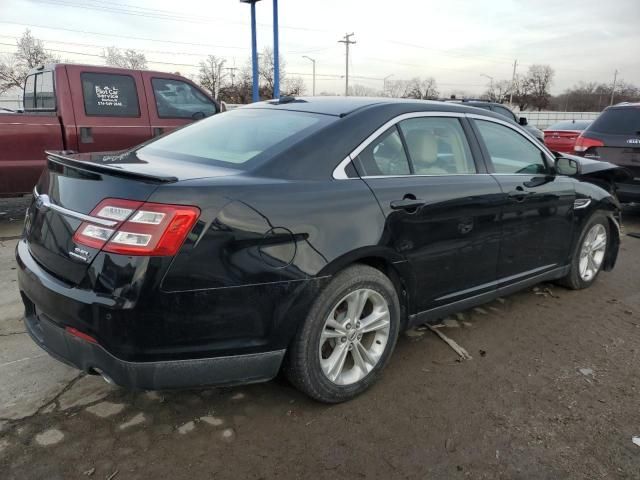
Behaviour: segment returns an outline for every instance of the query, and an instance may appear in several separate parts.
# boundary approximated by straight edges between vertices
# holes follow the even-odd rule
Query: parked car
[[[616,183],[617,195],[621,202],[640,202],[640,103],[622,103],[617,105],[606,108],[590,126],[585,129],[576,141],[574,148],[576,154],[588,158],[606,161],[623,167],[631,172],[631,179]]]
[[[573,153],[576,140],[582,131],[591,124],[592,120],[577,120],[567,120],[558,122],[550,126],[544,130],[544,143],[550,150],[563,153]]]
[[[531,125],[529,125],[526,117],[518,117],[513,111],[503,104],[479,100],[465,100],[460,101],[463,103],[474,107],[492,111],[501,115],[524,127],[529,133],[542,143],[544,143],[544,135],[541,130]]]
[[[606,190],[570,177],[585,174],[579,159],[557,158],[526,131],[495,113],[451,103],[355,98],[289,98],[253,104],[202,121],[135,148],[114,154],[48,154],[48,167],[39,180],[16,251],[19,285],[26,312],[25,325],[34,341],[56,358],[128,388],[159,389],[258,382],[272,379],[282,367],[294,385],[318,401],[345,401],[366,390],[379,376],[392,353],[400,331],[544,281],[558,281],[573,289],[590,287],[600,271],[614,268],[619,246],[618,203]],[[601,173],[616,166],[586,160]]]
[[[53,64],[32,70],[26,80],[23,97],[24,109],[19,112],[0,111],[0,196],[9,196],[31,192],[45,165],[44,150],[67,150],[77,152],[108,151],[129,148],[161,134],[219,111],[217,104],[208,94],[189,80],[178,75],[158,72],[83,65]]]

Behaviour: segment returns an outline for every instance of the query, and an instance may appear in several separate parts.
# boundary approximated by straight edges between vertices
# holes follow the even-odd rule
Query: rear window
[[[132,76],[116,74],[92,73],[85,72],[81,74],[84,104],[86,115],[91,116],[136,117],[140,116],[139,106],[136,86],[135,81]]]
[[[611,108],[605,111],[594,121],[589,130],[595,132],[607,134],[628,135],[640,135],[640,108],[636,107],[629,107],[627,108]]]
[[[55,110],[55,102],[53,74],[50,70],[44,72],[31,75],[26,78],[23,101],[25,110],[45,110]]]
[[[548,130],[583,130],[588,127],[591,121],[585,120],[570,120],[568,121],[563,121],[553,124],[546,129]]]
[[[140,148],[136,153],[141,160],[150,161],[145,155],[162,157],[208,164],[215,164],[232,168],[239,168],[248,162],[269,158],[280,152],[334,120],[331,116],[283,110],[261,109],[238,109],[204,119],[156,140]]]

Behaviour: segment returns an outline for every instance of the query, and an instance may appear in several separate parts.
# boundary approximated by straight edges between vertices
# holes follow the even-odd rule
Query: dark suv
[[[632,174],[632,178],[622,183],[617,183],[617,194],[620,202],[640,202],[640,102],[634,103],[623,103],[606,108],[600,115],[577,139],[574,148],[576,154],[593,159],[605,161],[624,167]]]
[[[539,129],[528,124],[526,117],[517,117],[515,113],[503,104],[479,100],[462,100],[463,104],[492,111],[505,117],[519,124],[539,141],[544,144],[544,133]]]

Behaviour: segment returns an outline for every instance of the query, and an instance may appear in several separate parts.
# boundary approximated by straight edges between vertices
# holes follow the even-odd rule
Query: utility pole
[[[311,61],[313,66],[312,69],[313,80],[312,81],[312,95],[315,96],[316,88],[316,60],[312,58],[305,55],[303,55],[303,58],[305,58]]]
[[[513,105],[513,92],[515,88],[516,74],[517,63],[517,59],[515,60],[514,61],[513,67],[512,80],[511,89],[509,102],[512,107]]]
[[[614,78],[612,88],[611,96],[610,105],[613,105],[614,101],[615,89],[616,87],[618,70],[616,69],[614,73]]]
[[[345,87],[345,96],[348,96],[349,78],[349,46],[357,42],[349,39],[355,34],[353,33],[350,34],[345,34],[342,40],[337,41],[340,43],[344,43],[346,48],[346,64]]]
[[[215,99],[218,100],[219,96],[221,80],[221,71],[223,66],[226,60],[222,60],[217,63],[217,77],[215,85]]]
[[[231,86],[233,89],[234,85],[235,71],[239,69],[236,67],[227,67],[224,69],[230,71],[231,81]]]

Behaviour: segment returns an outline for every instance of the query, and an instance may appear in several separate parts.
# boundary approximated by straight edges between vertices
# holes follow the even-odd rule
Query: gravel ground
[[[422,478],[561,479],[640,478],[640,447],[631,442],[640,432],[640,239],[624,236],[617,269],[601,275],[592,289],[574,292],[552,285],[542,285],[452,317],[441,330],[465,348],[474,359],[459,363],[454,352],[430,331],[417,329],[404,334],[380,382],[360,398],[334,407],[312,402],[281,380],[241,388],[155,393],[133,393],[109,386],[95,377],[82,376],[34,350],[20,328],[18,299],[11,259],[16,240],[3,240],[0,246],[0,418],[0,477],[10,479],[107,478],[111,480],[146,478],[196,479],[287,478]],[[625,230],[640,232],[640,213],[628,212]]]

